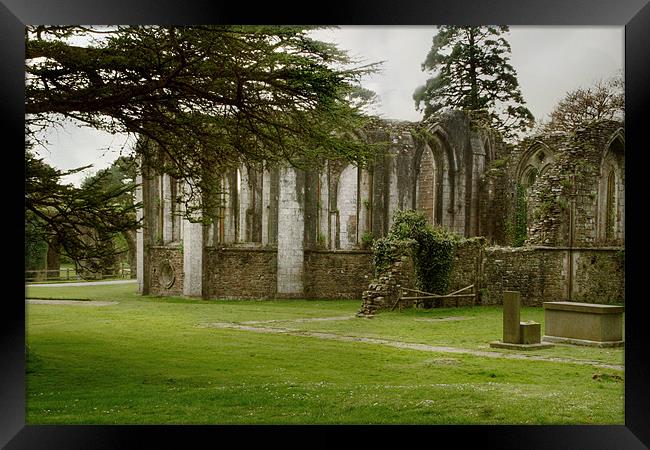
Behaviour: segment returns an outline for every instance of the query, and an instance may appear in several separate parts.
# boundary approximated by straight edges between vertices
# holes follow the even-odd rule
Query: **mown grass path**
[[[489,351],[480,351],[463,348],[436,346],[371,338],[367,338],[320,332],[293,331],[286,328],[257,327],[244,323],[240,324],[228,323],[213,323],[199,326],[234,329],[262,333],[275,333],[351,342],[359,342],[391,346],[397,348],[443,353],[451,353],[466,354],[483,357],[558,362],[588,365],[623,371],[624,365],[607,364],[596,361],[535,355],[530,356],[523,353],[515,352],[508,353]],[[306,319],[303,321],[320,321],[330,320],[334,318],[316,318],[312,319]],[[279,321],[267,321],[261,323],[275,322]]]

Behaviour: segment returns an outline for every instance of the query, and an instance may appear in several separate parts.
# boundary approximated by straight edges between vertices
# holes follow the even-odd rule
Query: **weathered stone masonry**
[[[624,188],[624,137],[621,124],[613,121],[594,124],[571,134],[540,135],[523,141],[515,147],[507,146],[487,131],[474,129],[466,115],[454,111],[426,124],[384,121],[362,137],[369,142],[385,142],[388,150],[365,168],[328,161],[321,170],[303,171],[288,167],[240,168],[222,175],[222,207],[210,213],[214,223],[205,226],[182,219],[183,205],[172,200],[186,187],[166,175],[148,173],[144,167],[137,196],[144,202],[144,228],[138,232],[138,268],[140,292],[147,294],[199,296],[206,298],[361,298],[373,278],[372,254],[361,247],[371,237],[387,234],[395,209],[420,209],[432,223],[441,225],[465,237],[481,236],[485,238],[469,241],[457,250],[450,288],[454,290],[472,284],[479,285],[482,303],[500,303],[503,290],[520,290],[525,305],[557,300],[623,302]],[[525,194],[525,248],[502,247],[512,242],[516,217],[523,216],[516,198],[518,186]]]

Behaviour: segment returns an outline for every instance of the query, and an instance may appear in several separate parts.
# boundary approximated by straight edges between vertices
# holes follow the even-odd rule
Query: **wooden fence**
[[[61,282],[70,281],[98,280],[115,279],[127,279],[131,278],[131,270],[127,267],[122,267],[111,270],[108,270],[97,273],[87,274],[80,274],[73,268],[63,268],[56,270],[25,270],[25,282],[44,282],[57,281]]]
[[[459,298],[472,298],[472,306],[477,305],[478,295],[478,289],[476,289],[474,284],[472,284],[463,288],[448,294],[436,294],[409,288],[401,288],[399,295],[392,307],[391,310],[393,310],[404,300],[412,300],[416,306],[431,306],[434,301],[440,302],[446,299],[454,299],[456,308],[459,306]],[[473,293],[460,294],[471,289]],[[410,295],[408,294],[411,293],[424,294],[418,296]]]

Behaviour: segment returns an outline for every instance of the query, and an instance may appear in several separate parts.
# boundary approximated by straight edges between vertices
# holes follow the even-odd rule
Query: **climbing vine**
[[[413,258],[418,288],[425,291],[436,293],[446,293],[453,264],[455,247],[460,237],[440,227],[430,226],[422,212],[413,210],[397,210],[393,216],[393,224],[387,236],[376,240],[373,245],[375,274],[378,275],[390,267],[393,261],[409,250]]]
[[[523,246],[527,237],[527,221],[528,205],[526,191],[524,187],[517,183],[516,188],[514,211],[514,219],[511,228],[512,242],[513,246],[518,247]]]

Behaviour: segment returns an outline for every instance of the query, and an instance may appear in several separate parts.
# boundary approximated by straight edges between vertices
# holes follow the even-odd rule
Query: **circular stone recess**
[[[161,263],[159,271],[160,275],[159,276],[159,280],[162,287],[166,289],[170,289],[173,285],[175,281],[175,273],[173,268],[167,260]]]

